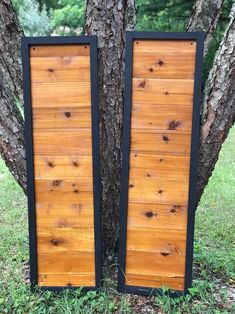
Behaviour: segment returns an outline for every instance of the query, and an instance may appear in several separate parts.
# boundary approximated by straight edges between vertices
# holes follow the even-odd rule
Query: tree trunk
[[[234,122],[235,114],[235,31],[235,4],[233,4],[230,15],[230,22],[226,30],[223,38],[215,57],[214,63],[205,86],[203,105],[201,135],[200,142],[198,168],[198,177],[197,188],[198,202],[211,175],[218,157],[220,149],[228,134],[230,128]]]
[[[103,244],[105,260],[113,261],[114,253],[117,248],[117,242],[119,227],[119,205],[120,183],[121,159],[121,144],[123,101],[124,57],[125,31],[133,29],[135,24],[135,9],[134,0],[87,0],[86,5],[86,12],[85,33],[89,35],[98,35],[98,59],[99,87],[100,131],[101,174],[103,190],[102,199],[102,222]]]
[[[216,26],[218,20],[221,13],[224,0],[197,0],[193,8],[191,16],[187,27],[187,31],[202,31],[205,33],[204,50],[204,54],[206,54],[207,53],[209,44],[212,38],[214,30]]]
[[[23,34],[20,29],[16,15],[9,0],[2,0],[0,3],[0,153],[16,180],[26,192],[26,171],[24,145],[24,122],[19,110],[16,105],[16,99],[22,102],[22,81],[20,55],[20,39]]]

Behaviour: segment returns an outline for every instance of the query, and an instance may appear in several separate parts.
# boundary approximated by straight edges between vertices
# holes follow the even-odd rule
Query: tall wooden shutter
[[[100,216],[99,138],[98,133],[97,73],[97,72],[96,37],[59,38],[23,38],[24,83],[26,123],[27,164],[28,168],[29,221],[30,235],[31,282],[40,286],[55,289],[82,286],[92,289],[98,287],[101,279]]]
[[[174,290],[185,291],[191,284],[192,251],[195,203],[196,161],[199,123],[200,101],[200,91],[202,64],[202,33],[134,33],[127,34],[125,95],[124,114],[123,165],[121,195],[121,227],[119,255],[119,290],[128,292],[144,294],[153,293],[155,288],[167,287]]]

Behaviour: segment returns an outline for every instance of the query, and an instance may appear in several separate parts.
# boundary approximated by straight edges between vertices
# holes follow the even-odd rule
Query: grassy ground
[[[73,313],[206,313],[235,313],[235,307],[232,303],[235,292],[234,283],[235,247],[234,229],[235,185],[235,148],[235,128],[233,128],[222,150],[215,170],[205,191],[196,216],[195,256],[194,263],[194,280],[190,295],[184,298],[170,299],[167,290],[164,296],[148,298],[118,294],[113,287],[113,283],[106,281],[103,289],[97,293],[93,292],[85,294],[81,291],[68,291],[58,294],[50,292],[30,291],[28,281],[28,247],[26,199],[21,190],[15,182],[2,161],[0,159],[0,313],[62,313],[66,314]]]

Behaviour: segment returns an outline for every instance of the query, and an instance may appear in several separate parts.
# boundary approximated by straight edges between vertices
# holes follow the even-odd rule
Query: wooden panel
[[[32,108],[34,166],[34,182],[36,222],[37,254],[37,278],[39,286],[96,286],[94,221],[93,172],[92,135],[92,119],[90,69],[90,45],[77,45],[30,45],[31,104]]]
[[[154,288],[167,287],[178,290],[184,290],[185,278],[189,183],[191,142],[196,46],[196,42],[187,40],[137,40],[133,41],[133,61],[132,84],[130,146],[128,189],[126,244],[126,252],[124,285],[135,287],[141,294],[141,287]]]
[[[32,58],[31,63],[31,78],[33,82],[63,82],[67,81],[72,82],[84,81],[89,82],[90,80],[90,56],[59,56],[61,57],[56,56],[57,57],[38,57]]]
[[[51,155],[45,156],[37,155],[34,157],[35,165],[35,179],[53,179],[55,180],[62,177],[65,179],[72,178],[77,179],[75,178],[87,177],[92,178],[92,156],[77,155],[73,156],[55,156]]]
[[[90,104],[91,99],[90,92],[90,86],[89,82],[69,82],[65,81],[65,82],[41,83],[36,82],[32,82],[32,96],[33,106],[42,108],[44,107],[48,108],[53,107],[60,107],[64,108],[66,106],[75,106],[79,107],[80,106],[84,107],[84,105]]]
[[[92,149],[91,145],[92,141],[91,136],[91,129],[86,129],[82,128],[72,129],[61,129],[57,130],[45,129],[39,131],[35,129],[34,136],[34,151],[35,155],[44,155],[48,156],[53,155],[65,156],[70,155],[72,156],[77,155],[88,155],[88,156],[92,154]]]
[[[195,51],[189,52],[181,52],[175,51],[171,52],[165,51],[158,51],[151,53],[145,51],[143,52],[136,52],[134,57],[133,68],[133,77],[138,78],[175,79],[193,79],[194,75]]]
[[[134,104],[132,107],[132,128],[144,129],[152,130],[156,129],[161,130],[176,130],[178,134],[178,132],[191,133],[191,126],[192,122],[191,119],[192,113],[192,109],[190,106],[176,105],[169,105],[167,109],[165,107],[165,105],[145,104]],[[166,115],[166,109],[169,113]]]
[[[129,202],[128,211],[128,225],[130,229],[134,227],[139,228],[154,228],[154,231],[156,228],[161,229],[168,229],[169,225],[173,230],[185,230],[187,223],[187,206],[178,205],[172,204],[166,204],[162,205],[158,204],[138,203],[133,203]]]
[[[43,252],[50,252],[67,251],[67,252],[80,250],[86,252],[94,252],[94,229],[85,227],[76,227],[76,234],[74,231],[75,227],[53,228],[50,226],[46,227],[38,227],[37,230],[38,237],[37,240],[37,245],[38,251]]]
[[[80,128],[89,128],[91,124],[91,110],[90,105],[84,106],[78,107],[59,107],[41,108],[39,107],[34,109],[34,115],[33,119],[34,129],[59,129],[63,128],[74,129],[79,125]]]
[[[133,274],[128,274],[126,278],[126,280],[127,284],[132,286],[136,285],[141,287],[162,288],[170,288],[176,290],[184,290],[184,278],[182,277],[166,277],[160,276]]]
[[[94,274],[95,270],[94,259],[94,252],[74,251],[70,251],[44,252],[38,251],[38,270],[39,274],[42,273],[74,273],[83,274],[90,273]]]
[[[178,52],[183,53],[188,52],[195,53],[196,47],[196,43],[195,41],[185,40],[157,40],[153,39],[155,40],[135,40],[133,46],[133,58],[135,58],[136,53],[145,52],[152,53],[154,57],[156,52],[160,52],[159,51],[168,53],[171,52]]]
[[[90,47],[91,46],[82,44],[78,45],[71,45],[67,44],[69,45],[46,45],[48,46],[42,45],[31,45],[30,53],[30,57],[60,57],[81,56],[90,56]]]
[[[139,79],[133,78],[133,104],[153,104],[176,105],[186,105],[190,106],[192,104],[193,96],[193,80],[186,80],[150,79]]]
[[[131,151],[138,153],[161,154],[185,155],[190,155],[190,146],[191,138],[190,134],[184,134],[178,133],[174,131],[154,131],[152,132],[145,129],[133,129],[131,135]]]
[[[79,274],[79,276],[76,272],[75,274],[71,273],[57,273],[53,274],[49,273],[40,273],[39,276],[39,284],[42,286],[47,286],[51,285],[56,286],[83,286],[81,285],[90,286],[95,286],[95,277],[94,273],[83,274]]]

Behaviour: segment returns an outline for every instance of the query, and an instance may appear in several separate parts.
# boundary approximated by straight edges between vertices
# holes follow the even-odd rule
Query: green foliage
[[[23,0],[20,5],[18,9],[18,15],[21,26],[26,36],[39,36],[48,35],[51,33],[50,18],[48,14],[45,6],[43,6],[41,10],[40,10],[38,2],[35,0]]]
[[[137,6],[137,24],[136,26],[137,30],[152,31],[184,31],[193,5],[195,0],[184,1],[180,0],[169,0],[171,1],[163,0],[159,1],[151,0],[136,0]]]
[[[52,26],[55,32],[60,34],[63,35],[73,35],[81,33],[84,20],[84,0],[62,0],[58,1],[59,8],[55,9],[53,13],[52,22]]]

